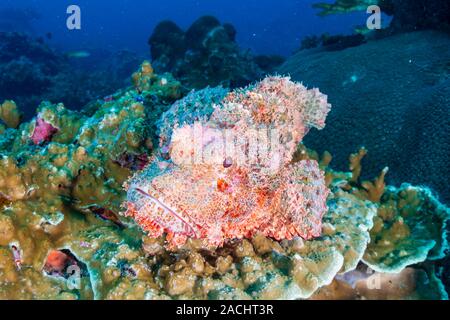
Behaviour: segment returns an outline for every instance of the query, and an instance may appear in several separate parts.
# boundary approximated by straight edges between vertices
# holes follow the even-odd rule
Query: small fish
[[[91,212],[92,212],[96,215],[101,219],[105,221],[110,221],[122,229],[126,226],[121,222],[116,214],[112,211],[108,209],[95,206],[93,206],[89,208]]]
[[[90,57],[91,54],[87,51],[74,51],[66,53],[66,56],[70,58],[75,58],[77,59]]]

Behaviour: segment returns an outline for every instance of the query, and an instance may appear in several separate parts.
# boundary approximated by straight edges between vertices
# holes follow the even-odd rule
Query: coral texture
[[[438,202],[429,189],[415,187],[405,183],[398,189],[390,187],[386,190],[381,201],[377,216],[374,220],[374,227],[371,231],[371,238],[375,240],[370,243],[364,257],[364,262],[374,270],[384,272],[399,272],[407,266],[426,259],[435,260],[443,258],[448,247],[446,229],[450,210]]]
[[[364,180],[377,175],[381,167],[388,166],[390,170],[386,178],[388,184],[399,185],[405,182],[428,185],[447,204],[450,200],[448,156],[450,152],[450,107],[450,81],[448,77],[448,62],[450,58],[450,41],[448,35],[433,31],[422,31],[394,36],[337,52],[316,52],[302,51],[290,58],[278,71],[282,74],[290,74],[294,81],[303,81],[305,85],[318,87],[327,94],[333,107],[327,119],[328,124],[324,130],[312,132],[305,137],[305,145],[321,152],[327,149],[334,157],[334,166],[342,170],[346,169],[348,156],[359,146],[364,146],[370,151],[370,156],[364,159]]]

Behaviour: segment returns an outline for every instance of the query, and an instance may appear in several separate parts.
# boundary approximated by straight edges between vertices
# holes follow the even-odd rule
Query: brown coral
[[[16,128],[20,125],[21,115],[14,101],[5,101],[4,103],[0,105],[0,120],[1,120],[5,123],[7,127],[12,128]]]

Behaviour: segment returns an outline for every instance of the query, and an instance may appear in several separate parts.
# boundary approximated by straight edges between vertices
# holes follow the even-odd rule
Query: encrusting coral
[[[155,75],[145,63],[134,78],[135,87],[120,91],[103,101],[96,101],[84,112],[69,111],[61,104],[42,103],[34,120],[6,130],[0,137],[0,299],[214,299],[339,298],[344,286],[350,298],[447,298],[433,270],[433,261],[442,257],[447,246],[444,229],[450,213],[425,187],[385,187],[380,178],[375,185],[384,194],[376,202],[359,179],[353,180],[351,172],[338,172],[330,169],[331,154],[325,153],[321,158],[303,146],[297,146],[310,127],[322,128],[329,106],[317,90],[309,90],[284,78],[272,77],[252,86],[228,93],[220,88],[195,92],[169,106],[180,97],[179,84],[168,75]],[[215,157],[218,144],[214,129],[233,129],[244,138],[254,137],[254,131],[248,129],[255,124],[278,127],[283,141],[276,166],[263,166],[267,157],[278,153],[271,149],[256,159],[262,170],[255,170],[253,165],[234,158]],[[212,216],[206,216],[196,207],[185,208],[194,213],[200,227],[194,226],[194,231],[208,234],[208,238],[192,236],[193,231],[175,219],[166,232],[145,233],[135,221],[120,214],[127,203],[146,206],[135,219],[143,226],[154,217],[173,218],[150,210],[158,207],[167,213],[175,204],[190,205],[198,201]],[[204,127],[207,155],[219,162],[191,164],[181,151],[192,151],[190,134],[199,121]],[[361,286],[365,276],[353,288],[349,284],[365,264],[382,276],[381,289],[375,292],[366,290]],[[229,220],[237,225],[215,230],[211,218],[224,223]],[[238,204],[237,217],[223,209]],[[239,196],[250,201],[237,202],[232,192],[240,192]],[[156,125],[160,134],[159,148],[155,143]],[[188,110],[196,111],[197,116],[190,117],[182,114]],[[406,288],[395,296],[392,292],[395,286]],[[160,113],[167,111],[156,124],[154,113]],[[243,219],[235,221],[245,212],[250,214]],[[122,186],[126,181],[129,197]],[[273,220],[264,223],[265,214]],[[263,146],[267,146],[268,139],[261,139]],[[135,187],[142,180],[141,192]],[[293,230],[287,226],[303,226]]]
[[[377,216],[374,220],[374,227],[371,231],[372,240],[362,260],[374,270],[384,272],[399,272],[407,266],[426,259],[435,260],[443,258],[448,247],[446,229],[446,223],[450,211],[437,200],[429,190],[405,184],[398,188],[389,187],[384,193],[379,207]]]

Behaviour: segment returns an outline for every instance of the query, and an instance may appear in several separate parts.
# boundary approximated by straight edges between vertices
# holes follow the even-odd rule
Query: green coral
[[[441,204],[433,195],[429,189],[404,184],[400,188],[388,187],[382,198],[378,213],[374,221],[374,227],[371,231],[371,242],[364,256],[364,262],[376,271],[385,272],[399,272],[407,266],[427,260],[435,260],[443,258],[448,247],[446,228],[447,222],[450,217],[450,209]]]
[[[113,97],[111,101],[97,102],[95,110],[89,116],[82,112],[70,111],[61,104],[41,103],[37,116],[57,129],[50,142],[35,146],[31,138],[35,129],[36,119],[22,124],[16,129],[6,129],[0,137],[1,154],[0,165],[0,204],[2,220],[0,222],[0,245],[10,263],[0,264],[0,270],[8,270],[0,273],[0,282],[5,285],[0,291],[0,297],[12,297],[24,287],[19,282],[10,284],[9,278],[28,277],[32,283],[39,284],[47,288],[48,296],[31,289],[22,298],[57,298],[62,291],[57,290],[64,284],[56,285],[52,280],[43,276],[41,270],[49,249],[59,248],[56,239],[93,226],[97,228],[102,225],[122,225],[117,214],[120,211],[124,196],[122,186],[134,169],[128,165],[126,156],[143,155],[150,155],[152,147],[150,140],[153,133],[148,131],[150,115],[156,103],[135,98],[139,95],[134,89],[130,88]],[[158,107],[166,109],[174,99],[174,92],[179,83],[168,77],[161,86],[157,81],[140,93],[143,97],[169,95],[158,101]],[[13,241],[18,244],[20,254],[27,271],[16,269],[9,245]],[[107,218],[112,221],[102,221],[96,217],[98,208],[107,210]],[[76,297],[87,298],[91,297],[90,289],[85,292],[78,292]],[[165,89],[160,86],[170,87],[170,93]],[[125,161],[121,158],[125,154]]]

